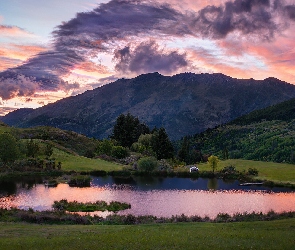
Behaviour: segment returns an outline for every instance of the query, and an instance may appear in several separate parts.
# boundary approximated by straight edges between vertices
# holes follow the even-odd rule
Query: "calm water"
[[[233,214],[239,212],[261,212],[265,213],[271,210],[276,212],[289,211],[295,211],[295,192],[288,189],[270,189],[259,186],[241,187],[238,181],[226,182],[214,179],[200,179],[177,178],[137,177],[131,180],[127,180],[110,177],[98,178],[94,177],[91,183],[91,187],[81,188],[69,187],[68,184],[60,184],[55,188],[49,188],[42,184],[42,179],[35,178],[10,181],[0,182],[0,207],[9,207],[14,206],[26,209],[30,207],[37,210],[44,210],[51,209],[52,204],[56,200],[66,199],[70,201],[76,200],[80,202],[103,200],[109,202],[113,200],[130,203],[131,209],[119,212],[123,214],[131,213],[135,215],[151,215],[169,217],[173,215],[194,215],[214,217],[219,213],[226,213]],[[106,215],[106,213],[97,212],[98,215]]]

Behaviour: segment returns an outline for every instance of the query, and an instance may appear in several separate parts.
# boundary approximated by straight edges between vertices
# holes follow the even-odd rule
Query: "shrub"
[[[258,176],[258,170],[255,168],[249,168],[247,172],[248,175]]]
[[[159,167],[161,171],[165,170],[166,171],[171,171],[172,169],[172,168],[168,161],[164,159],[163,159],[159,161]]]
[[[113,144],[110,140],[108,140],[104,139],[103,141],[99,142],[97,149],[98,154],[103,154],[110,155],[112,150]]]
[[[90,158],[94,158],[95,156],[95,154],[93,150],[88,149],[84,154],[85,157]]]
[[[88,187],[90,186],[91,178],[90,176],[76,175],[75,176],[71,176],[71,178],[68,184],[70,185],[68,186],[75,187]]]
[[[121,159],[126,157],[129,156],[129,153],[127,149],[121,146],[113,146],[112,151],[112,156],[118,159]]]
[[[224,167],[220,172],[220,176],[227,179],[239,179],[239,178],[241,174],[240,172],[236,170],[235,166],[231,165]]]
[[[158,166],[158,162],[157,162],[156,158],[152,157],[143,157],[145,158],[141,158],[138,162],[138,168],[140,171],[147,172],[151,172],[155,170]]]

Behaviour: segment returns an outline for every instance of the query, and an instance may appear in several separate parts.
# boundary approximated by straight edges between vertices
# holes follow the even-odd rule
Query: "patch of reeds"
[[[127,203],[117,202],[119,201],[113,201],[108,204],[104,201],[89,202],[83,203],[75,201],[71,202],[69,202],[65,199],[58,201],[54,201],[53,208],[54,210],[58,211],[79,212],[87,212],[104,211],[108,211],[117,212],[121,210],[130,209],[131,205]]]

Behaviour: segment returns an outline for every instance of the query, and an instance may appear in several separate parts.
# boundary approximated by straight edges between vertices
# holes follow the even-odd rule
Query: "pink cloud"
[[[224,58],[218,58],[214,53],[214,51],[207,50],[202,48],[194,51],[192,54],[193,57],[197,63],[196,67],[203,69],[204,72],[217,73],[221,73],[237,78],[249,78],[253,77],[255,78],[253,75],[254,71],[252,69],[250,70],[246,70],[241,67],[237,67],[237,65],[230,65],[231,62],[226,61]]]
[[[0,107],[0,116],[3,116],[10,112],[11,112],[17,109],[18,108],[6,107]]]
[[[46,48],[42,46],[34,45],[26,45],[12,44],[5,45],[3,45],[0,49],[0,71],[6,70],[6,69],[18,66],[19,65],[29,58],[37,54],[46,50]]]
[[[35,36],[35,35],[21,28],[16,26],[0,25],[0,30],[1,36],[19,36],[27,36],[32,37],[30,36]]]
[[[2,55],[0,50],[0,71],[3,71],[7,69],[15,67],[21,64],[23,62],[20,60],[4,57],[6,56],[3,56],[3,53]]]
[[[78,65],[77,65],[75,69],[78,70],[80,70],[88,72],[97,72],[101,74],[109,74],[110,72],[107,67],[101,64],[97,64],[93,62],[89,61],[81,63]]]
[[[42,46],[34,45],[23,45],[13,44],[9,44],[5,46],[2,46],[2,48],[0,48],[0,56],[4,56],[9,58],[16,59],[25,60],[31,57],[32,56],[37,54],[46,50],[46,48]]]

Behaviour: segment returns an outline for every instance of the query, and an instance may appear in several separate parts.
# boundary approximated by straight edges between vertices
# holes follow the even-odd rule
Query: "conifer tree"
[[[121,146],[126,147],[131,147],[131,146],[135,141],[136,143],[138,139],[141,134],[146,134],[150,132],[149,128],[145,124],[140,122],[138,118],[133,116],[129,113],[127,115],[121,114],[117,119],[113,129],[113,134],[112,132],[111,138],[117,141]]]
[[[174,154],[174,149],[172,144],[164,128],[163,127],[158,130],[157,130],[153,133],[152,146],[153,151],[155,152],[158,160],[163,159],[168,159],[173,158]]]

